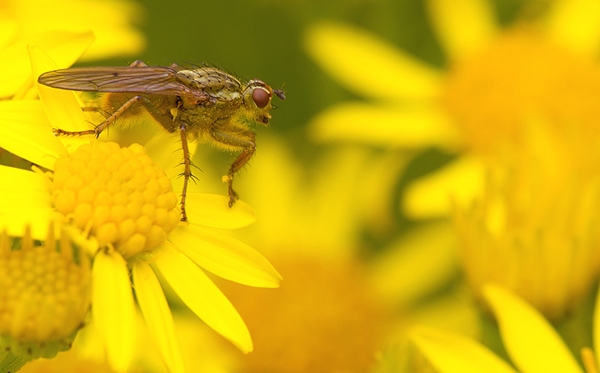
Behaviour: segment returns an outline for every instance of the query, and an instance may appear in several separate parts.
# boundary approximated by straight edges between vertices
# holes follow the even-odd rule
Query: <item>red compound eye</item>
[[[263,108],[267,106],[270,100],[270,96],[268,92],[261,88],[255,88],[252,93],[252,98],[258,108]]]

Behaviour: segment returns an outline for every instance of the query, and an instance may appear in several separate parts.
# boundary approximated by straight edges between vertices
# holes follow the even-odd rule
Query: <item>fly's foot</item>
[[[52,128],[52,131],[55,136],[74,136],[93,135],[98,136],[100,132],[94,129],[95,130],[75,131],[68,131],[57,128]]]
[[[239,198],[238,194],[234,191],[232,184],[233,184],[233,175],[225,175],[221,178],[223,182],[228,184],[228,190],[229,200],[228,205],[230,208],[234,206],[235,203]]]

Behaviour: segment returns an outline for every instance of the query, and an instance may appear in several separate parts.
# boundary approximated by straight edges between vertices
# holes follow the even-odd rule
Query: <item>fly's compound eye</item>
[[[252,92],[252,98],[254,102],[258,108],[264,108],[269,104],[271,97],[270,93],[265,90],[266,89],[260,88],[254,88]]]

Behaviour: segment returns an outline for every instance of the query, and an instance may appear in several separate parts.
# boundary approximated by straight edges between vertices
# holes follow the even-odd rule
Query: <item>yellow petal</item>
[[[5,50],[10,43],[17,37],[19,27],[17,22],[14,18],[7,14],[0,14],[0,49]],[[0,60],[0,64],[2,63]]]
[[[409,232],[399,241],[393,244],[369,266],[373,272],[369,277],[382,298],[393,304],[408,305],[423,298],[446,285],[451,277],[456,275],[457,268],[456,261],[455,234],[451,226],[446,223],[431,223],[420,227]],[[427,267],[427,271],[422,270]]]
[[[3,182],[0,185],[0,231],[5,231],[12,236],[22,236],[24,228],[28,224],[31,228],[31,234],[34,239],[45,240],[47,236],[49,226],[53,216],[54,211],[51,204],[51,196],[47,188],[47,181],[45,177],[36,173],[19,169],[4,166],[0,166],[0,178]]]
[[[0,101],[0,147],[33,163],[49,169],[53,169],[55,160],[67,151],[51,132],[51,127],[41,103],[39,100],[7,100],[5,101]]]
[[[304,42],[305,48],[311,57],[325,70],[348,88],[361,95],[388,100],[421,99],[428,100],[437,96],[440,86],[440,73],[409,55],[404,53],[394,46],[385,42],[375,35],[363,30],[348,25],[329,22],[316,24],[310,27],[305,35]]]
[[[170,245],[164,244],[161,250],[157,250],[156,266],[169,284],[185,304],[210,327],[237,346],[242,352],[247,353],[253,350],[252,341],[248,329],[238,313],[230,302],[201,269],[186,256]]]
[[[491,1],[487,0],[456,0],[452,1],[442,0],[428,0],[427,3],[430,17],[438,38],[441,42],[447,54],[454,60],[464,58],[479,50],[490,42],[495,36],[497,32],[497,28],[493,13]]]
[[[33,45],[37,46],[45,50],[56,62],[59,67],[67,67],[73,64],[81,55],[93,40],[93,36],[90,32],[84,33],[75,33],[63,31],[52,31],[36,35],[13,44],[2,50],[0,57],[0,97],[4,97],[11,96],[25,84],[31,85],[33,79],[31,69],[29,62],[28,46]]]
[[[379,146],[411,148],[421,148],[425,146],[436,146],[448,149],[456,148],[458,141],[458,134],[445,115],[436,109],[421,106],[415,107],[396,108],[383,106],[378,106],[361,103],[347,103],[331,107],[313,118],[309,126],[310,133],[317,141],[327,141],[338,140],[360,142]]]
[[[434,329],[422,327],[416,327],[410,334],[411,339],[436,369],[439,373],[518,373],[505,362],[499,358],[486,348],[473,340],[454,334]]]
[[[596,0],[564,0],[550,2],[550,10],[547,15],[546,20],[547,32],[552,39],[566,47],[578,52],[594,57],[597,57],[600,44],[600,3]]]
[[[238,201],[231,209],[228,205],[229,197],[222,195],[188,192],[186,201],[188,221],[204,226],[225,229],[234,229],[243,227],[251,224],[256,220],[254,212],[250,206],[242,201]]]
[[[126,55],[137,55],[145,45],[143,34],[130,25],[142,16],[143,10],[137,3],[128,1],[88,1],[66,0],[47,2],[24,0],[24,1],[11,1],[11,11],[19,19],[22,29],[31,35],[44,33],[50,30],[62,29],[71,32],[80,32],[92,30],[96,36],[96,41],[85,54],[83,58],[87,60]]]
[[[267,259],[251,247],[233,238],[216,231],[190,223],[187,227],[177,227],[169,236],[169,241],[198,265],[207,270],[223,278],[249,286],[273,288],[279,286],[280,276]]]
[[[133,281],[137,300],[149,330],[150,334],[156,342],[170,372],[176,373],[184,371],[182,358],[178,343],[175,336],[175,328],[172,315],[160,284],[153,271],[147,263],[140,261],[135,261],[132,268]]]
[[[107,349],[108,360],[117,371],[127,371],[133,357],[135,342],[135,307],[129,278],[129,274],[126,262],[118,253],[100,250],[95,257],[92,270],[93,289],[92,294],[93,315],[96,327],[103,338]]]
[[[469,202],[483,190],[485,176],[483,166],[479,160],[473,157],[461,157],[442,169],[412,182],[406,189],[402,202],[405,213],[410,217],[418,219],[449,216],[453,202],[463,205]]]
[[[535,372],[542,373],[551,372],[574,373],[584,373],[566,345],[552,326],[537,310],[520,298],[499,286],[493,285],[487,285],[482,288],[482,293],[488,302],[498,322],[504,345],[515,365],[523,372]]]
[[[38,93],[43,104],[52,127],[70,131],[77,131],[90,129],[90,125],[86,122],[81,109],[81,105],[74,93],[70,91],[52,88],[38,84]],[[58,65],[53,60],[45,51],[35,45],[29,48],[32,69],[35,76],[39,76],[44,72],[57,69]]]

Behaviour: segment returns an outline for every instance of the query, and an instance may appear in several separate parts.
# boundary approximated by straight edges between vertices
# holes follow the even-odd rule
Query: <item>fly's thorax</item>
[[[215,68],[207,67],[204,67],[192,70],[182,70],[177,72],[176,78],[182,83],[190,88],[208,93],[210,96],[220,101],[231,101],[241,97],[242,85],[238,79],[233,76]]]

